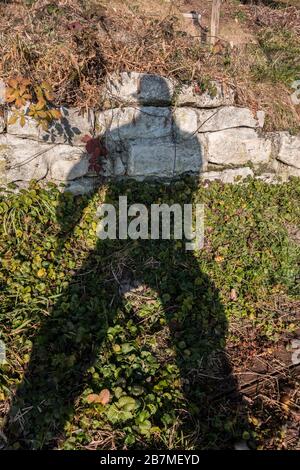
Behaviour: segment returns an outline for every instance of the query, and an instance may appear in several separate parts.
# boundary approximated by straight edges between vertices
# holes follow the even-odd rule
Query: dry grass
[[[150,72],[173,77],[182,81],[210,79],[218,79],[236,88],[238,104],[249,106],[254,109],[263,108],[267,113],[267,130],[283,129],[296,130],[299,126],[299,116],[290,101],[290,91],[288,84],[274,78],[257,76],[258,65],[269,72],[273,64],[260,45],[248,45],[232,47],[224,41],[220,41],[220,47],[213,53],[207,44],[201,44],[200,39],[191,37],[184,29],[179,13],[185,4],[187,9],[191,2],[183,1],[164,2],[156,0],[150,3],[141,1],[131,2],[87,0],[62,0],[54,3],[46,0],[31,1],[27,0],[0,4],[0,45],[2,53],[0,60],[0,74],[5,80],[14,75],[28,76],[34,81],[47,80],[56,91],[56,103],[88,108],[101,106],[102,88],[106,75],[113,72],[130,71]],[[299,39],[300,23],[300,11],[295,7],[272,9],[267,6],[239,6],[228,0],[223,7],[225,19],[235,19],[238,10],[245,14],[245,27],[257,35],[271,26],[290,31],[291,36]],[[209,2],[202,7],[209,12]],[[281,60],[280,53],[276,61]]]

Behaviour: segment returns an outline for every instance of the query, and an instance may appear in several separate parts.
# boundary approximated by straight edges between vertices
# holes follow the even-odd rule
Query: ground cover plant
[[[7,363],[0,365],[1,448],[113,449],[146,448],[169,449],[223,449],[239,445],[261,449],[299,449],[299,377],[296,366],[291,363],[291,344],[299,335],[299,260],[300,185],[297,179],[280,185],[269,185],[253,179],[241,185],[199,184],[187,178],[169,185],[132,182],[102,185],[91,195],[75,197],[52,185],[42,188],[33,182],[27,191],[2,193],[0,204],[0,223],[1,283],[0,304],[1,339],[6,345]],[[119,195],[127,195],[129,203],[198,202],[205,204],[205,245],[202,251],[187,254],[181,241],[97,240],[95,211],[102,201],[117,203]]]

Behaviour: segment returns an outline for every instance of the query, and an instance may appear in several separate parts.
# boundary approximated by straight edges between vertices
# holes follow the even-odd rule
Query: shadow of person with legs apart
[[[74,404],[89,384],[89,368],[97,363],[107,338],[108,329],[116,325],[120,315],[129,321],[132,326],[148,321],[147,334],[141,344],[135,346],[134,354],[143,366],[139,368],[127,366],[125,375],[118,378],[126,395],[130,395],[134,386],[142,387],[145,406],[149,411],[147,419],[154,427],[179,426],[185,434],[192,434],[195,448],[230,446],[231,433],[227,435],[220,425],[228,407],[234,414],[239,414],[239,404],[222,400],[223,390],[234,389],[235,383],[224,351],[227,323],[218,292],[208,275],[199,270],[200,251],[187,251],[185,242],[167,236],[167,239],[99,240],[75,274],[72,280],[48,313],[35,337],[30,361],[22,383],[15,394],[5,430],[10,446],[17,440],[22,448],[39,449],[54,449],[63,438],[65,423],[72,419]],[[121,152],[127,153],[128,165],[143,169],[152,154],[157,164],[157,173],[165,158],[170,158],[170,177],[182,171],[182,166],[192,154],[193,173],[202,169],[202,150],[196,135],[178,127],[165,107],[155,109],[156,117],[161,109],[166,132],[159,129],[161,136],[153,144],[150,122],[153,108],[144,106],[141,98],[139,109],[130,108],[135,121],[107,128],[105,138],[110,146],[122,146]],[[183,180],[173,181],[169,184],[125,181],[106,185],[105,202],[118,206],[119,196],[128,196],[128,204],[143,204],[151,211],[151,204],[168,203],[191,204],[197,186],[195,181],[188,184]],[[63,227],[71,217],[64,193],[57,213]],[[156,78],[157,93],[168,95],[168,86],[163,78]],[[146,403],[154,389],[159,396],[159,402],[153,407]],[[149,374],[146,358],[150,355],[156,366],[156,373]],[[144,132],[139,146],[130,138],[134,132]],[[172,392],[170,383],[164,379],[171,370],[177,395]],[[72,240],[72,230],[68,224],[68,233],[61,232],[61,241]],[[146,75],[141,81],[140,94],[147,93],[148,79]],[[117,364],[120,359],[116,350],[109,360]],[[173,447],[174,443],[158,443],[159,448]],[[25,410],[21,420],[14,417],[21,410]],[[64,262],[62,249],[57,262]],[[77,222],[80,214],[71,214]],[[167,222],[168,213],[164,214],[163,223]],[[136,424],[134,412],[131,422]]]

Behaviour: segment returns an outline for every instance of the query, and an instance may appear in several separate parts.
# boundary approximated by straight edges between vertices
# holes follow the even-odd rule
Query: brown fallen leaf
[[[111,395],[109,390],[108,389],[104,389],[100,392],[99,397],[101,400],[101,402],[103,405],[108,404],[111,398]]]
[[[108,389],[104,389],[99,393],[101,394],[89,394],[86,398],[87,402],[90,403],[100,403],[104,405],[108,404],[110,400],[111,396],[109,391]]]
[[[99,398],[99,395],[95,394],[89,394],[86,398],[87,402],[90,403],[99,403],[101,402]]]

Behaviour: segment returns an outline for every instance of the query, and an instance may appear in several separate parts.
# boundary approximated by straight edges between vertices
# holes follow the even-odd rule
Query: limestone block
[[[223,165],[243,165],[250,161],[252,164],[267,163],[271,157],[272,149],[271,141],[268,139],[259,137],[254,129],[241,128],[231,129],[215,132],[202,134],[206,137],[203,139],[206,157],[208,162]]]
[[[47,144],[33,140],[20,138],[12,135],[2,134],[0,137],[0,156],[1,180],[6,182],[21,181],[29,181],[32,179],[40,180],[45,178],[60,181],[72,180],[88,173],[89,158],[84,149],[80,147],[75,147],[67,145],[55,144]]]
[[[202,133],[205,132],[214,132],[234,128],[244,127],[253,128],[261,127],[264,121],[261,112],[258,117],[257,114],[255,117],[250,109],[231,106],[227,106],[214,109],[198,110],[198,131]]]
[[[172,99],[174,92],[174,83],[169,79],[153,74],[146,74],[134,72],[129,73],[125,72],[118,75],[112,75],[107,82],[107,86],[108,98],[112,98],[115,99],[121,103],[134,104],[138,104],[146,106],[162,106],[171,104]]]
[[[5,128],[5,123],[6,125],[5,121],[4,116],[0,114],[0,133],[2,133],[3,132]]]
[[[170,108],[152,107],[143,107],[139,108],[129,107],[124,108],[118,108],[100,112],[97,117],[97,129],[100,134],[114,141],[118,141],[126,139],[155,138],[159,138],[171,135],[172,126],[172,113]]]
[[[26,123],[22,128],[19,118],[15,124],[8,124],[7,131],[10,134],[17,136],[36,140],[47,143],[62,143],[79,146],[86,146],[82,141],[83,136],[87,134],[92,135],[94,130],[94,114],[92,110],[82,115],[76,108],[61,108],[62,119],[58,120],[54,120],[50,125],[49,128],[46,132],[39,126],[37,126],[37,122],[28,116],[26,116]],[[8,122],[12,115],[13,111],[8,112]],[[24,110],[26,113],[26,106]]]
[[[279,152],[277,158],[279,160],[287,165],[300,169],[300,135],[294,136],[291,135],[287,132],[279,132]]]
[[[175,164],[174,175],[180,175],[186,173],[201,174],[201,172],[205,171],[207,164],[202,146],[200,140],[198,140],[196,136],[182,143],[176,144],[176,149]]]
[[[191,138],[197,134],[198,126],[198,119],[197,110],[190,108],[184,107],[174,109],[173,120],[173,130],[177,140],[185,140]]]
[[[47,153],[49,150],[49,146],[41,144],[33,140],[28,140],[5,134],[1,134],[0,137],[0,179],[2,183],[7,183],[11,182],[24,181],[28,182],[33,179],[39,180],[45,178],[48,172],[48,159]]]
[[[201,179],[205,181],[207,180],[211,181],[218,180],[222,181],[224,183],[234,183],[238,181],[240,181],[248,177],[253,177],[254,175],[253,171],[248,167],[241,167],[243,168],[232,169],[228,169],[221,171],[212,171],[206,172],[201,175]]]
[[[234,91],[231,89],[215,81],[212,81],[210,88],[203,93],[198,92],[198,87],[197,83],[188,85],[182,85],[179,92],[176,97],[176,105],[181,106],[192,106],[198,108],[213,108],[221,106],[230,105],[234,105]]]
[[[129,150],[129,157],[127,171],[128,176],[133,177],[160,177],[164,178],[172,177],[174,172],[175,156],[175,145],[171,140],[157,141],[150,141],[146,139],[141,139],[130,143]]]
[[[4,81],[0,79],[0,105],[5,103],[5,89],[6,89]]]

